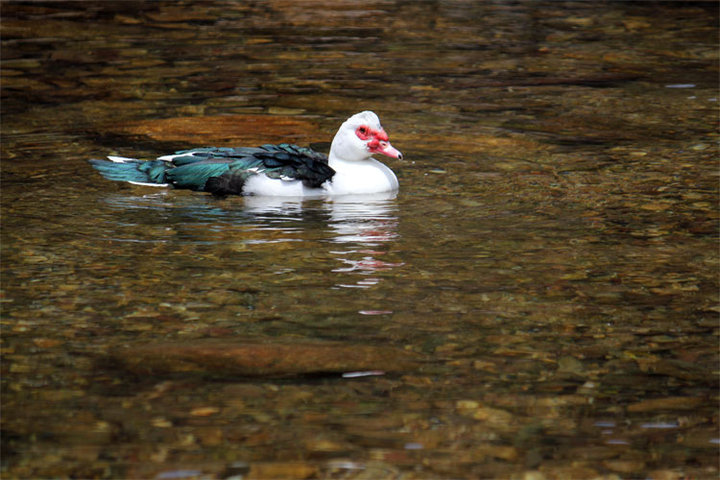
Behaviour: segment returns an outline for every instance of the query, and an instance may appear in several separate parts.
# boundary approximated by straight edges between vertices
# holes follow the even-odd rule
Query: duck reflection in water
[[[354,284],[340,283],[335,286],[341,288],[368,288],[379,283],[380,279],[369,276],[377,272],[390,270],[403,265],[403,262],[388,262],[375,258],[387,252],[376,249],[381,245],[394,241],[398,236],[397,230],[398,222],[396,214],[397,206],[395,202],[396,192],[387,193],[343,196],[325,199],[320,207],[328,213],[327,223],[332,233],[330,241],[348,248],[330,250],[345,266],[331,270],[336,273],[356,273],[364,276]],[[244,198],[247,212],[262,215],[270,214],[288,216],[296,216],[303,211],[303,203],[299,200],[294,200],[269,197],[250,196]]]
[[[332,273],[358,275],[362,277],[355,283],[340,282],[335,284],[335,288],[370,288],[381,280],[372,275],[402,266],[403,262],[390,262],[378,259],[387,253],[387,246],[399,237],[396,192],[316,198],[253,196],[235,197],[219,201],[213,198],[184,195],[164,191],[141,195],[113,194],[106,196],[106,202],[114,210],[107,215],[107,222],[115,225],[112,237],[117,242],[179,243],[202,245],[244,244],[251,250],[253,245],[304,241],[307,237],[329,246],[325,251],[343,265],[330,269]],[[155,232],[143,237],[139,232]]]

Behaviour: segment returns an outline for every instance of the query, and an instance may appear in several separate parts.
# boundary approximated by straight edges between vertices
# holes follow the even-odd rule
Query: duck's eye
[[[362,140],[367,140],[370,136],[370,129],[366,126],[361,126],[356,129],[356,135]]]

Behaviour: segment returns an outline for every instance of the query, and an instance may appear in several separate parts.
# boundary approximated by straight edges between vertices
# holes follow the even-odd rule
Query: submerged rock
[[[133,373],[144,375],[156,375],[178,373],[191,373],[216,375],[263,376],[279,376],[324,373],[338,373],[363,370],[401,371],[416,367],[419,357],[409,352],[389,347],[311,341],[295,342],[278,341],[263,343],[246,343],[210,340],[197,340],[190,342],[155,343],[117,348],[109,354],[114,361]]]
[[[627,410],[630,412],[649,412],[661,410],[689,410],[694,409],[706,401],[700,397],[666,397],[662,398],[649,399],[628,405]]]
[[[317,139],[318,126],[313,122],[302,118],[286,115],[269,115],[237,114],[218,116],[196,116],[146,120],[130,124],[120,125],[116,128],[118,133],[148,136],[154,140],[163,141],[180,141],[192,144],[226,144],[252,146],[268,143],[279,143],[284,142],[307,143]]]

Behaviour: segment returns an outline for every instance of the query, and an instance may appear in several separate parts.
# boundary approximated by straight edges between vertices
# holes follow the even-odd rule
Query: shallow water
[[[717,478],[718,292],[717,6],[713,3],[468,2],[269,2],[250,4],[230,2],[2,2],[2,478]],[[402,184],[398,196],[277,202],[121,185],[102,180],[86,161],[114,153],[145,158],[199,145],[250,145],[286,141],[326,148],[340,121],[362,108],[376,111],[405,162],[387,160]],[[122,349],[167,342],[195,344],[206,342],[338,342],[346,348],[371,345],[418,355],[419,365],[395,370],[391,363],[356,379],[333,373],[242,377],[219,373],[138,375],[123,368]]]

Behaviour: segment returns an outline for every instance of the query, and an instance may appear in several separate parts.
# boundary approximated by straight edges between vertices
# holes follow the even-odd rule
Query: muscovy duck
[[[378,116],[372,111],[364,111],[350,117],[341,125],[332,142],[329,157],[311,149],[289,144],[265,145],[255,148],[199,148],[181,151],[149,161],[108,155],[108,160],[90,160],[91,164],[107,179],[143,185],[180,188],[208,192],[218,196],[239,195],[291,196],[296,197],[379,193],[397,191],[399,182],[391,169],[371,157],[376,153],[402,160],[402,154],[390,144],[388,136],[380,124]]]

